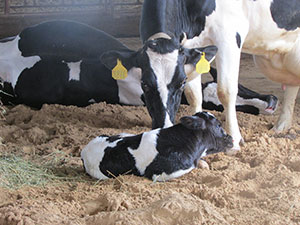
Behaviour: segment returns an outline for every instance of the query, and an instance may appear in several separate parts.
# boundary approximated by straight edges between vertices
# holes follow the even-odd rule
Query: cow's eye
[[[144,92],[148,92],[150,89],[150,88],[146,83],[142,82],[141,85]]]

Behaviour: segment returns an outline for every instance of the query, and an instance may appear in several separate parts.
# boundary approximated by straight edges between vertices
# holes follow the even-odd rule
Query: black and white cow
[[[161,48],[150,41],[144,49],[133,51],[111,36],[101,31],[80,23],[68,21],[49,21],[25,29],[14,38],[7,39],[0,44],[0,77],[3,83],[2,90],[10,95],[0,94],[4,103],[11,102],[15,104],[22,103],[38,108],[45,103],[51,103],[84,106],[94,102],[106,101],[108,103],[119,103],[137,105],[142,105],[141,96],[143,92],[148,93],[148,89],[157,88],[150,86],[141,88],[141,84],[152,77],[143,74],[139,68],[151,64],[145,52],[146,48]],[[177,69],[179,75],[176,79],[180,82],[176,86],[170,85],[170,89],[175,89],[170,97],[173,103],[168,106],[170,113],[173,108],[178,108],[185,81],[185,76],[182,70],[186,57],[190,60],[200,57],[202,52],[206,52],[207,59],[211,59],[215,56],[217,49],[213,45],[208,47],[186,50],[182,49],[178,61],[179,65]],[[146,103],[153,121],[153,127],[161,127],[165,119],[158,101],[161,89],[151,95],[151,101],[149,101],[149,95],[145,95]],[[126,60],[121,57],[122,62],[128,71],[128,77],[124,80],[115,81],[111,75],[111,70],[116,64],[106,53],[113,54],[114,51],[121,51],[125,56],[130,56],[130,60]],[[174,48],[174,42],[169,42],[169,48]],[[167,119],[173,121],[174,113]]]
[[[194,115],[182,117],[179,124],[173,126],[168,128],[160,128],[137,135],[100,136],[95,138],[82,149],[81,156],[86,172],[93,177],[100,179],[106,179],[124,174],[132,174],[140,176],[144,176],[155,181],[166,181],[183,175],[189,172],[196,167],[200,159],[207,155],[224,151],[233,146],[231,136],[226,134],[219,120],[215,118],[212,114],[206,112],[202,112]]]
[[[86,106],[95,102],[105,101],[112,104],[143,105],[143,91],[141,87],[141,69],[127,65],[128,77],[123,80],[114,80],[111,75],[111,71],[100,62],[100,57],[104,52],[114,50],[123,51],[130,55],[135,53],[113,37],[101,31],[80,23],[68,21],[49,21],[25,29],[17,36],[0,40],[0,80],[2,80],[2,86],[0,94],[1,101],[6,104],[11,103],[16,104],[20,103],[39,108],[45,103],[51,103],[69,105]],[[239,90],[239,98],[237,102],[238,110],[254,114],[267,112],[271,113],[275,111],[277,99],[271,102],[273,95],[266,99],[264,95],[254,94],[249,90],[240,85]],[[222,110],[222,106],[216,95],[216,76],[213,68],[212,70],[214,81],[205,84],[203,89],[204,99],[204,108]],[[264,110],[268,106],[272,107],[269,111]],[[159,118],[160,114],[157,112],[155,117]],[[152,101],[148,102],[150,109]]]
[[[49,21],[25,29],[17,36],[13,39],[0,44],[0,74],[3,84],[2,91],[11,95],[1,94],[1,98],[4,103],[23,104],[39,108],[45,103],[52,103],[70,105],[85,106],[94,102],[105,101],[109,103],[125,103],[143,104],[134,87],[140,85],[140,73],[137,68],[130,68],[128,72],[130,76],[127,83],[122,82],[116,82],[111,76],[111,71],[101,63],[100,57],[104,52],[115,49],[129,52],[133,52],[113,37],[101,31],[80,23],[68,21]]]
[[[236,101],[236,110],[238,111],[255,115],[264,114],[273,114],[277,108],[278,104],[278,100],[276,96],[272,95],[262,95],[255,92],[247,88],[240,84],[238,84],[238,93]],[[223,111],[224,108],[218,98],[217,93],[217,72],[215,68],[211,67],[210,72],[213,78],[213,80],[209,82],[202,84],[202,96],[203,94],[202,108],[210,110]]]
[[[164,90],[165,95],[161,96],[166,107],[170,105],[169,94],[169,85],[180,87],[179,83],[176,79],[178,62],[177,58],[180,54],[179,42],[186,49],[213,44],[218,47],[218,53],[216,57],[216,62],[218,73],[218,96],[225,109],[226,123],[226,128],[233,138],[234,142],[233,152],[240,149],[240,144],[242,137],[239,130],[235,107],[238,90],[238,79],[241,51],[255,55],[255,62],[265,75],[274,81],[281,83],[286,86],[282,110],[278,120],[273,128],[276,132],[288,129],[291,124],[295,101],[300,83],[300,61],[299,57],[300,47],[300,1],[296,0],[202,0],[144,0],[140,28],[140,34],[145,46],[150,42],[154,43],[158,48],[145,48],[150,62],[156,63],[149,76],[158,83],[162,80],[160,90]],[[195,76],[194,64],[187,60],[185,71],[189,78],[185,88],[185,93],[189,102],[194,108],[196,112],[201,110],[202,97],[201,93],[200,76]],[[147,88],[149,80],[145,80],[143,85]],[[173,48],[168,48],[170,42],[174,43]]]

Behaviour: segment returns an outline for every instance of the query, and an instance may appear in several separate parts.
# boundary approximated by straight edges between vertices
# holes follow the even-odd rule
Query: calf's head
[[[145,42],[143,47],[136,52],[128,50],[120,51],[111,51],[104,53],[101,57],[101,62],[110,69],[114,68],[117,62],[117,58],[121,61],[128,71],[129,70],[134,67],[141,68],[142,72],[141,80],[141,84],[144,94],[145,103],[152,120],[152,128],[170,127],[174,122],[175,116],[179,106],[186,79],[186,75],[184,69],[184,65],[187,63],[195,65],[205,51],[206,55],[206,59],[209,61],[215,56],[217,49],[215,46],[209,46],[201,48],[191,49],[185,49],[177,42],[172,39],[158,38],[159,39],[149,40]]]
[[[207,147],[202,154],[201,152],[201,158],[209,154],[217,153],[219,152],[223,152],[233,147],[233,140],[231,136],[227,134],[225,130],[222,128],[221,123],[215,116],[208,112],[201,112],[191,116],[185,116],[180,119],[181,124],[187,128],[194,130],[196,134],[201,139],[201,143]]]

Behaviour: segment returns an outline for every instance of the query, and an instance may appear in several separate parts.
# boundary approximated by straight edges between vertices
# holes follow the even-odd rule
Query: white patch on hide
[[[200,157],[201,158],[206,156],[207,154],[207,150],[209,149],[205,149],[202,153]]]
[[[149,164],[154,160],[158,153],[158,152],[156,148],[157,140],[157,135],[161,129],[157,129],[152,131],[143,133],[139,147],[135,149],[128,148],[128,150],[135,160],[135,165],[136,167],[139,171],[141,175],[144,175],[146,169]]]
[[[108,147],[114,148],[121,139],[119,139],[113,142],[108,142],[106,141],[107,137],[96,137],[85,146],[81,152],[81,159],[83,159],[84,166],[86,171],[89,175],[98,179],[106,179],[110,178],[106,176],[100,171],[100,162],[102,161],[104,154],[104,150]]]
[[[118,94],[120,102],[121,103],[129,105],[144,105],[144,104],[140,97],[143,93],[143,91],[141,87],[141,70],[142,69],[133,67],[128,71],[128,75],[125,79],[121,80],[117,80],[118,90]]]
[[[23,70],[27,68],[29,69],[33,67],[37,62],[41,60],[42,59],[38,56],[23,57],[18,47],[18,43],[20,39],[19,35],[12,41],[7,42],[3,43],[0,43],[0,76],[2,80],[11,84],[14,89],[18,79],[18,78]]]
[[[148,48],[147,53],[150,61],[150,65],[153,71],[156,76],[157,80],[158,91],[159,91],[162,102],[165,108],[167,108],[167,104],[168,96],[169,92],[167,87],[171,82],[173,78],[176,69],[178,56],[178,50],[175,50],[171,53],[164,54],[160,54],[155,52]],[[173,125],[170,119],[170,117],[168,113],[166,116],[164,127],[168,127]]]
[[[161,174],[157,174],[159,175],[154,174],[152,177],[152,179],[155,183],[157,181],[162,182],[167,181],[172,179],[177,178],[185,174],[190,172],[190,171],[196,167],[193,166],[189,168],[184,170],[179,170],[172,173],[171,174],[167,174],[164,172]]]
[[[91,103],[96,103],[95,99],[89,99],[88,102]]]
[[[267,102],[264,101],[257,98],[246,99],[240,98],[242,97],[237,96],[236,102],[236,106],[250,105],[255,107],[259,109],[259,113],[266,114],[269,112],[267,110],[266,112],[267,105],[268,106]],[[203,100],[206,102],[210,102],[218,106],[219,105],[221,105],[221,103],[218,98],[217,93],[217,83],[210,83],[203,91]]]
[[[78,61],[80,62],[71,62],[67,63],[67,64],[69,68],[69,81],[73,80],[78,81],[80,81],[80,66],[82,61]]]

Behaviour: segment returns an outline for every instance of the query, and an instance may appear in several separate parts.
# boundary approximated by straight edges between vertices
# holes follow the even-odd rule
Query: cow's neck
[[[145,0],[143,6],[143,10],[140,29],[141,33],[141,37],[143,42],[150,39],[150,37],[158,33],[163,33],[168,35],[168,36],[179,40],[180,36],[184,31],[184,26],[188,21],[188,17],[186,12],[185,1],[181,0]]]
[[[204,29],[207,15],[208,16],[214,11],[216,6],[214,1],[207,0],[203,1],[191,0],[144,0],[140,28],[140,33],[143,43],[153,35],[161,32],[167,34],[171,37],[179,41],[180,37],[182,33],[186,33],[188,40],[196,36],[199,36]]]

